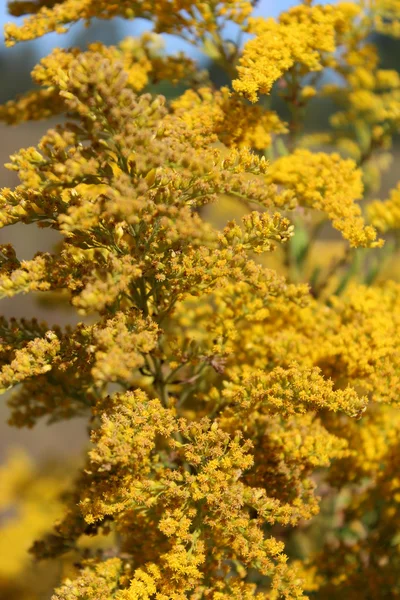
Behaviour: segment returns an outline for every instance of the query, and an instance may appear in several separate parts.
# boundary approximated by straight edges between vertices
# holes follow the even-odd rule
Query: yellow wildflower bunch
[[[248,147],[258,150],[264,150],[271,145],[274,134],[287,133],[287,126],[279,117],[275,111],[266,110],[259,106],[253,107],[246,104],[237,97],[232,95],[226,86],[217,91],[210,88],[201,88],[197,91],[190,89],[171,103],[176,114],[180,116],[191,129],[201,128],[210,139],[213,135],[228,147],[234,145]]]
[[[348,19],[359,12],[355,5],[340,3],[334,6],[311,6],[307,3],[293,8],[282,14],[278,21],[272,20],[254,19],[250,22],[249,31],[257,36],[246,44],[238,68],[239,78],[232,83],[235,91],[244,95],[254,103],[260,94],[269,94],[274,83],[296,65],[301,75],[322,70],[326,66],[331,66],[335,61],[333,55],[337,45],[337,36],[349,27]]]
[[[380,67],[378,53],[367,37],[375,30],[396,35],[397,3],[298,4],[274,20],[250,17],[254,2],[178,0],[15,0],[8,3],[13,16],[27,15],[21,26],[6,26],[7,45],[64,30],[79,20],[144,17],[153,21],[154,31],[109,47],[97,42],[85,48],[55,49],[32,70],[35,89],[0,107],[0,119],[10,124],[53,117],[59,120],[36,144],[12,154],[7,167],[19,177],[17,186],[0,190],[0,227],[27,224],[54,230],[60,238],[56,248],[21,261],[11,244],[0,245],[0,299],[32,293],[69,302],[76,324],[62,327],[31,319],[0,318],[0,393],[9,390],[10,425],[32,428],[43,417],[50,423],[79,416],[88,420],[88,449],[72,483],[56,473],[43,480],[24,459],[12,460],[2,471],[4,482],[0,504],[5,543],[16,545],[0,569],[0,593],[29,600],[40,592],[26,553],[62,568],[49,572],[46,590],[55,589],[53,600],[281,600],[321,598],[397,597],[400,529],[398,459],[400,375],[400,283],[379,277],[381,262],[397,245],[377,238],[398,227],[397,188],[386,201],[373,201],[364,212],[361,204],[372,181],[371,168],[382,169],[399,123],[399,76]],[[207,52],[225,72],[227,84],[220,88],[185,55],[168,56],[163,49],[162,33],[175,33]],[[310,138],[301,133],[308,105],[328,95],[339,104],[328,131]],[[328,248],[329,224],[341,233],[341,254],[328,265],[319,249]],[[223,37],[227,22],[254,36],[243,46]],[[153,92],[160,81],[184,84],[172,101]],[[277,110],[266,96],[279,91],[286,111]],[[320,82],[334,72],[342,78],[339,86]],[[23,570],[30,573],[25,586],[17,581]]]
[[[368,216],[371,223],[380,231],[385,232],[389,230],[396,230],[400,228],[400,187],[398,184],[395,189],[391,191],[388,199],[384,201],[378,201],[371,202],[368,206]]]
[[[341,153],[354,159],[364,172],[364,181],[368,188],[379,189],[382,171],[386,170],[390,161],[390,150],[393,137],[398,130],[400,109],[399,96],[399,76],[395,70],[383,69],[380,64],[378,49],[371,41],[371,32],[376,31],[397,36],[399,7],[394,3],[377,2],[360,2],[358,12],[348,4],[341,5],[348,17],[347,26],[337,38],[335,58],[327,66],[336,72],[335,83],[331,81],[321,85],[321,94],[330,98],[337,106],[337,111],[330,116],[332,130],[311,136],[303,141],[307,145],[331,145],[337,148]],[[300,91],[297,95],[301,105],[302,99]]]
[[[330,117],[333,131],[328,142],[335,144],[338,149],[346,155],[352,157],[358,164],[363,166],[365,182],[371,187],[379,188],[379,172],[385,170],[390,159],[387,151],[391,148],[392,140],[398,129],[400,116],[400,80],[397,71],[380,69],[375,49],[366,44],[361,48],[352,48],[345,57],[345,63],[338,68],[338,72],[345,78],[345,85],[329,84],[324,86],[323,93],[335,101],[340,109]]]
[[[149,18],[155,21],[156,32],[178,33],[182,32],[190,36],[201,39],[218,30],[221,26],[218,21],[232,21],[241,25],[252,11],[252,2],[245,0],[213,0],[209,2],[201,2],[193,0],[123,0],[115,2],[114,0],[64,0],[57,2],[50,0],[39,0],[35,2],[20,0],[12,0],[8,2],[10,13],[16,16],[32,14],[31,18],[27,17],[21,27],[11,24],[6,26],[6,41],[10,46],[19,41],[24,41],[32,39],[53,31],[60,33],[65,32],[71,24],[83,19],[87,22],[94,18],[109,19],[116,17],[121,17],[129,19],[138,18]]]
[[[279,158],[273,164],[267,175],[267,180],[293,190],[298,201],[301,206],[314,208],[325,212],[332,221],[332,225],[341,232],[344,238],[348,240],[352,246],[363,246],[372,247],[382,245],[382,241],[376,241],[376,231],[370,226],[366,226],[362,217],[360,206],[353,201],[361,199],[363,191],[362,176],[352,160],[342,160],[339,154],[312,153],[304,149],[297,149],[293,154]]]
[[[98,53],[112,60],[121,61],[125,70],[128,74],[127,84],[134,92],[141,92],[146,86],[167,80],[175,84],[190,79],[194,76],[195,68],[194,62],[180,54],[176,56],[164,56],[163,51],[163,40],[161,36],[147,31],[139,38],[125,38],[117,47],[113,46],[107,47],[100,43],[93,43],[88,46],[88,52]],[[59,94],[60,71],[63,70],[66,75],[74,60],[81,52],[78,48],[66,50],[56,49],[48,56],[43,59],[33,70],[32,77],[35,83],[45,89],[33,90],[15,100],[11,100],[0,108],[0,118],[10,124],[16,124],[22,121],[44,119],[68,109]]]

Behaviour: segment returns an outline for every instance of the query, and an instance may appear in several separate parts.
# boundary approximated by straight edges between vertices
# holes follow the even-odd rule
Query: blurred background
[[[135,36],[151,28],[150,22],[140,19],[131,22],[118,19],[111,21],[94,21],[88,29],[78,23],[65,35],[51,34],[33,42],[19,44],[9,49],[0,41],[0,104],[32,88],[30,73],[35,64],[55,47],[84,46],[93,41],[101,41],[107,44],[114,44],[128,35]],[[84,422],[76,421],[48,426],[44,422],[30,431],[7,427],[8,410],[4,395],[0,402],[0,464],[11,447],[22,447],[39,460],[66,454],[78,454],[87,439]],[[3,167],[12,153],[23,147],[34,145],[50,125],[48,121],[11,127],[0,124],[0,187],[13,187],[17,182],[16,175]],[[19,225],[0,230],[0,243],[12,242],[20,259],[29,259],[38,251],[50,250],[57,239],[57,233],[32,226]],[[6,317],[36,317],[40,320],[46,320],[50,327],[54,324],[76,323],[78,319],[74,313],[61,311],[39,303],[32,295],[1,300],[0,314]],[[172,53],[182,50],[200,62],[202,67],[210,70],[216,84],[223,82],[223,75],[210,61],[191,46],[175,37],[165,36],[167,53]],[[373,41],[379,45],[383,68],[400,69],[400,41],[378,36]],[[323,128],[332,108],[328,101],[319,100],[309,113],[307,128],[311,131]],[[257,5],[256,14],[263,16],[275,16],[297,2],[293,0],[261,0]],[[396,159],[391,170],[387,173],[382,194],[397,182]],[[0,7],[0,27],[10,20],[4,1]],[[176,91],[162,88],[162,93],[173,96]],[[230,37],[234,32],[227,31],[226,36]]]

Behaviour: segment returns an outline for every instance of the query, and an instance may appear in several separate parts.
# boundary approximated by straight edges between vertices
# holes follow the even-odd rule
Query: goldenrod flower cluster
[[[273,84],[287,72],[295,68],[302,75],[322,70],[324,66],[334,66],[334,55],[337,45],[337,38],[348,29],[350,19],[357,14],[358,8],[353,4],[340,3],[334,6],[311,6],[307,3],[293,8],[280,16],[278,22],[273,19],[252,19],[248,30],[257,36],[247,43],[240,59],[238,68],[239,78],[232,83],[235,91],[246,96],[254,103],[260,94],[269,94]]]
[[[390,230],[396,230],[400,228],[400,187],[398,184],[397,187],[391,191],[388,199],[384,201],[377,201],[371,202],[368,206],[368,214],[370,222],[379,230],[383,232]]]
[[[194,0],[64,0],[57,2],[50,0],[26,1],[22,0],[10,0],[9,9],[14,16],[20,16],[33,13],[33,16],[27,17],[21,27],[11,24],[7,25],[5,31],[7,44],[12,45],[19,41],[26,41],[54,31],[60,33],[65,32],[70,25],[80,20],[88,22],[93,18],[108,19],[115,17],[121,17],[129,19],[138,18],[151,18],[155,24],[157,32],[176,33],[182,32],[189,36],[205,38],[208,34],[213,34],[222,27],[221,22],[232,21],[239,24],[243,23],[252,11],[252,3],[247,0],[213,0],[209,2],[199,2]]]
[[[50,423],[79,416],[88,420],[88,451],[73,480],[35,469],[24,456],[15,456],[2,469],[0,544],[14,547],[0,566],[0,595],[29,600],[41,593],[26,550],[41,564],[50,565],[46,590],[54,589],[53,600],[299,600],[303,598],[395,598],[399,596],[400,480],[398,473],[400,420],[400,283],[386,278],[381,264],[391,251],[396,258],[400,220],[398,187],[387,200],[360,205],[388,162],[391,142],[400,124],[400,81],[397,73],[380,68],[378,53],[369,38],[374,30],[397,36],[400,6],[384,1],[322,5],[304,2],[273,19],[250,17],[254,2],[178,0],[16,0],[8,3],[12,15],[27,15],[22,24],[5,28],[8,45],[65,30],[79,20],[144,17],[153,20],[154,32],[110,46],[93,43],[86,49],[55,49],[32,71],[36,89],[0,107],[0,119],[10,124],[53,117],[59,120],[34,146],[17,151],[6,166],[18,175],[18,185],[0,190],[0,227],[29,224],[57,231],[61,240],[53,252],[41,252],[21,261],[11,245],[0,245],[0,298],[33,293],[69,304],[78,324],[62,327],[31,319],[0,319],[0,392],[10,391],[10,425],[32,428],[43,417]],[[225,71],[228,84],[220,88],[185,55],[166,56],[161,33],[175,33],[207,52]],[[301,128],[310,103],[326,95],[337,103],[329,130],[308,137]],[[183,84],[184,91],[170,102],[153,91],[160,81]],[[243,47],[223,37],[228,21],[253,37]],[[268,96],[277,90],[287,107],[286,118],[270,107]],[[340,251],[332,261],[325,260],[333,235]],[[340,85],[325,83],[333,72]]]
[[[189,89],[171,104],[176,114],[180,116],[191,129],[201,128],[203,134],[220,141],[229,147],[233,145],[248,147],[258,150],[264,150],[272,144],[272,134],[281,134],[287,132],[287,126],[279,117],[275,111],[266,110],[259,106],[254,107],[247,105],[231,94],[228,87],[224,87],[217,91],[210,88],[201,88],[197,91]]]

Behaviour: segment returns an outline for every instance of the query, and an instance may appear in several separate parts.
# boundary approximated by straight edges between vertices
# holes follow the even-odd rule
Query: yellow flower
[[[335,228],[339,230],[352,246],[376,247],[383,245],[381,240],[376,241],[376,232],[371,226],[365,225],[360,208],[354,201],[361,199],[363,189],[361,173],[352,160],[342,160],[338,154],[312,153],[307,150],[297,150],[291,155],[281,157],[272,164],[267,177],[269,181],[285,186],[294,191],[296,197],[300,205],[315,208],[326,213]]]
[[[341,32],[348,27],[348,21],[357,11],[342,11],[342,4],[322,6],[317,5],[312,7],[305,5],[296,6],[280,16],[278,21],[271,19],[252,19],[250,23],[250,32],[256,34],[255,38],[246,43],[238,68],[239,78],[232,83],[236,92],[246,97],[252,102],[256,102],[260,94],[269,94],[274,83],[288,71],[298,64],[301,74],[318,71],[324,68],[326,57],[335,51],[337,34]]]
[[[367,213],[370,221],[380,232],[386,232],[389,230],[397,230],[400,226],[400,184],[398,184],[396,188],[391,191],[388,199],[384,201],[377,200],[369,204],[367,208]]]

